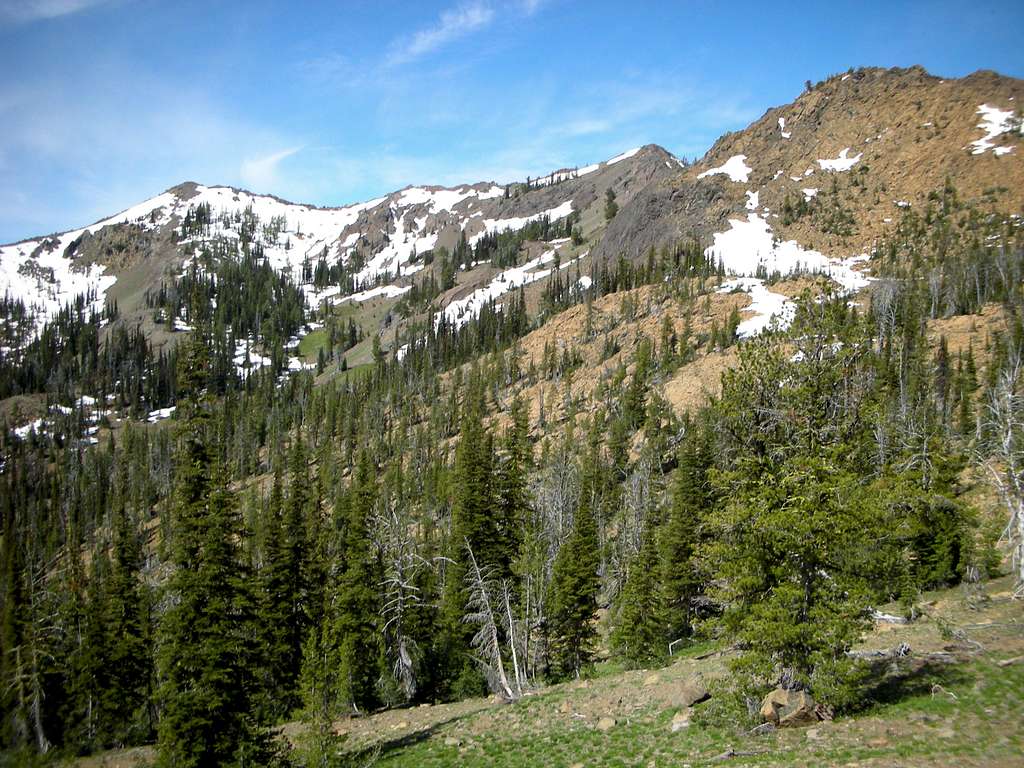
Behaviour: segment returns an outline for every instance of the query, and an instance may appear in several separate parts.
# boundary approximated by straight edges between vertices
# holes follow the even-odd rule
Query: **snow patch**
[[[747,156],[743,154],[731,156],[723,165],[710,169],[698,175],[698,179],[720,174],[726,175],[734,182],[746,183],[752,170],[746,163]]]
[[[780,133],[783,139],[788,139],[792,136],[791,132],[787,132],[785,129],[785,124],[786,122],[784,117],[780,117],[778,120],[778,124],[780,131]]]
[[[362,302],[379,297],[393,298],[402,295],[412,289],[411,286],[400,287],[395,285],[384,285],[372,288],[347,296],[341,298],[340,301],[347,301]]]
[[[150,423],[155,423],[158,421],[169,418],[176,410],[176,406],[173,406],[165,408],[157,409],[148,413],[147,420]]]
[[[517,230],[523,228],[527,224],[546,216],[553,222],[569,215],[573,210],[572,200],[568,200],[554,208],[524,217],[513,217],[505,219],[483,219],[483,230],[469,238],[468,243],[472,247],[487,234],[510,230]]]
[[[993,139],[1014,129],[1014,110],[1002,110],[984,103],[977,108],[976,113],[982,116],[981,122],[977,124],[978,128],[985,131],[985,136],[970,143],[971,154],[980,155],[991,148],[994,155],[999,156],[1012,152],[1013,147],[996,147]],[[1024,123],[1020,130],[1024,134]]]
[[[437,318],[437,323],[443,318],[457,326],[463,325],[478,314],[486,304],[515,289],[543,279],[554,271],[554,267],[540,268],[554,261],[556,251],[552,249],[518,267],[507,269],[493,278],[488,285],[474,291],[464,298],[455,300],[448,304]],[[564,269],[574,262],[583,258],[588,254],[584,253],[575,259],[560,265],[559,269]]]
[[[717,293],[728,293],[738,290],[748,293],[752,303],[740,311],[751,312],[753,316],[741,321],[737,328],[737,335],[741,338],[748,338],[759,334],[771,326],[774,321],[779,329],[786,329],[791,323],[795,313],[795,304],[783,295],[770,291],[765,285],[763,280],[754,278],[738,278],[724,282]]]
[[[640,151],[641,147],[637,147],[626,151],[610,159],[606,163],[606,165],[612,165],[632,157],[636,155]]]
[[[838,157],[834,159],[818,159],[818,163],[822,170],[837,172],[843,172],[848,171],[862,158],[862,152],[853,157],[849,157],[850,149],[848,146],[840,152]]]

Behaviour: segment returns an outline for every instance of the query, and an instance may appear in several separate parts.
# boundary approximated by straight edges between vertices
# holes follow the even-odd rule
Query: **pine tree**
[[[528,433],[528,418],[524,401],[517,394],[510,407],[511,424],[506,434],[504,444],[504,456],[496,472],[497,498],[497,527],[502,551],[498,553],[495,576],[500,580],[511,576],[512,565],[519,555],[529,504],[526,474],[532,463],[532,455]]]
[[[377,620],[381,610],[378,589],[382,579],[378,562],[373,552],[369,526],[376,498],[376,485],[370,457],[366,451],[362,451],[358,460],[356,473],[350,493],[344,550],[345,570],[338,584],[335,629],[339,655],[338,678],[338,696],[341,703],[357,712],[370,709],[378,703],[376,684],[381,672],[381,651]]]
[[[702,584],[697,562],[700,520],[709,500],[706,473],[710,460],[698,438],[690,437],[680,451],[678,465],[673,477],[670,506],[666,521],[660,532],[660,561],[659,565],[661,589],[660,616],[669,642],[691,635],[693,631],[695,598],[699,596]]]
[[[572,532],[557,554],[553,568],[549,602],[551,606],[547,631],[550,654],[551,671],[555,680],[578,676],[593,660],[593,640],[597,633],[594,624],[599,586],[598,571],[598,540],[596,524],[589,500],[585,494],[576,512]]]
[[[652,523],[644,533],[641,549],[633,559],[626,582],[619,600],[620,608],[611,641],[613,651],[631,665],[640,665],[660,659],[666,655],[664,626],[659,615],[658,566],[658,526]]]
[[[109,614],[107,594],[110,566],[105,549],[101,547],[93,552],[91,574],[87,580],[77,545],[66,547],[67,566],[66,591],[61,607],[61,623],[69,634],[66,645],[68,665],[64,719],[67,740],[78,745],[83,751],[90,752],[107,746],[107,737],[112,719],[110,715],[111,669],[108,653],[108,622]]]
[[[115,744],[136,744],[145,742],[151,737],[153,729],[150,704],[153,673],[152,640],[149,622],[149,599],[139,578],[142,561],[141,541],[127,511],[122,509],[115,524],[113,548],[114,555],[108,593],[109,607],[109,660],[112,678],[111,693],[114,727],[110,740]]]
[[[715,578],[712,595],[725,609],[719,623],[732,638],[744,645],[744,655],[734,665],[764,679],[796,681],[813,688],[820,701],[842,703],[844,682],[853,665],[846,654],[868,625],[869,586],[867,580],[881,543],[888,542],[889,526],[876,490],[863,488],[854,477],[819,456],[798,455],[763,475],[741,471],[725,474],[728,502],[708,515],[710,534],[703,553]]]
[[[289,570],[291,566],[283,523],[283,492],[280,466],[275,471],[265,514],[266,518],[263,549],[263,563],[258,575],[260,591],[260,604],[259,639],[266,664],[263,674],[264,688],[268,694],[259,705],[269,719],[276,719],[286,715],[295,705],[296,626],[293,619],[296,602],[293,592],[294,576]]]
[[[606,222],[611,221],[618,213],[619,207],[616,201],[616,195],[613,189],[609,187],[606,191],[604,211],[604,217]]]
[[[483,568],[499,566],[507,555],[502,549],[494,514],[493,447],[491,435],[485,428],[482,421],[483,405],[482,381],[478,373],[469,385],[456,454],[453,478],[453,506],[449,557],[451,561],[446,569],[442,614],[447,659],[445,663],[455,696],[475,695],[484,692],[484,680],[469,656],[473,631],[463,620],[469,595],[466,585],[467,560],[466,543],[471,548]],[[507,571],[511,566],[505,561],[503,567]]]
[[[239,517],[235,500],[223,472],[217,468],[208,436],[209,414],[204,400],[208,355],[203,340],[192,338],[184,351],[179,381],[185,393],[179,430],[179,449],[172,503],[173,534],[170,557],[175,570],[165,589],[169,605],[160,623],[159,656],[162,714],[159,726],[159,764],[176,768],[228,765],[242,754],[259,754],[265,746],[265,734],[255,726],[250,715],[253,686],[249,679],[254,663],[251,653],[252,619],[246,593],[246,574],[238,550]]]

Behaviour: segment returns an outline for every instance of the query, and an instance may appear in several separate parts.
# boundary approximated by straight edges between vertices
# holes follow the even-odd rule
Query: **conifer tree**
[[[173,537],[170,557],[175,570],[166,587],[168,606],[160,624],[159,651],[162,715],[159,725],[159,764],[179,768],[232,764],[244,753],[253,758],[265,747],[265,735],[254,724],[250,715],[253,686],[248,678],[255,660],[251,654],[252,622],[246,592],[246,576],[238,550],[239,517],[235,500],[223,473],[215,466],[208,434],[209,417],[205,398],[208,354],[203,340],[192,338],[183,353],[179,381],[184,391],[179,428],[179,450],[172,504]]]
[[[661,588],[660,615],[669,642],[693,634],[694,600],[699,595],[702,583],[697,562],[700,520],[709,500],[706,472],[711,461],[698,438],[690,437],[679,452],[679,463],[673,477],[670,505],[666,521],[660,532],[660,560],[659,567]]]
[[[260,606],[259,636],[266,665],[262,675],[267,696],[261,703],[261,707],[272,720],[285,715],[295,706],[295,675],[297,650],[294,645],[297,631],[294,615],[296,600],[293,593],[294,575],[288,571],[292,564],[288,556],[288,543],[284,534],[282,477],[279,465],[275,472],[265,514],[266,518],[263,549],[263,565],[259,572]]]
[[[115,523],[113,548],[114,556],[108,593],[109,605],[110,656],[114,729],[110,735],[113,744],[137,744],[148,740],[153,730],[150,701],[153,691],[152,633],[149,624],[149,598],[139,578],[142,559],[141,541],[127,511],[122,508]]]
[[[494,513],[493,448],[491,436],[482,423],[483,395],[481,377],[477,373],[469,385],[456,454],[453,478],[453,503],[449,558],[450,562],[446,570],[443,603],[443,617],[448,673],[456,697],[484,692],[483,678],[469,656],[473,631],[463,620],[469,595],[466,585],[467,544],[483,567],[500,567],[507,572],[510,568],[499,539],[497,523]]]
[[[377,630],[377,619],[381,610],[378,589],[382,579],[370,537],[370,521],[376,499],[376,485],[369,453],[364,450],[360,454],[350,494],[344,552],[345,568],[338,585],[335,630],[338,647],[338,696],[341,703],[355,711],[365,711],[378,703],[376,684],[381,672],[380,661],[381,657],[380,636]]]
[[[641,549],[633,559],[626,582],[619,600],[620,608],[611,640],[613,651],[628,663],[639,665],[659,659],[666,654],[664,626],[659,615],[658,566],[658,525],[651,523],[644,533]]]
[[[500,579],[509,578],[512,565],[519,555],[529,504],[526,474],[532,464],[532,457],[528,434],[528,418],[524,401],[517,395],[511,404],[510,413],[512,422],[506,434],[504,444],[504,456],[496,472],[497,498],[497,527],[502,551],[498,555],[498,561],[494,565],[498,569],[494,576]]]
[[[559,551],[554,563],[552,575],[548,632],[551,671],[555,680],[578,676],[591,663],[593,656],[593,642],[597,633],[594,624],[599,586],[598,569],[598,540],[596,524],[589,499],[584,495],[576,512],[572,532]]]

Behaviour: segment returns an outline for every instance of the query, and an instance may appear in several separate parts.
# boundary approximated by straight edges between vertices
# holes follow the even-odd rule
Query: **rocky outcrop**
[[[814,724],[820,720],[815,700],[805,691],[790,690],[776,688],[767,695],[763,701],[760,710],[760,714],[764,721],[780,727],[796,727]]]

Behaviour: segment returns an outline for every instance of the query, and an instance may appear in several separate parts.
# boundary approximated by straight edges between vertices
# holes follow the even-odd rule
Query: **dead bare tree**
[[[653,470],[650,456],[644,451],[624,484],[621,512],[617,522],[618,534],[611,546],[610,561],[606,570],[607,577],[605,585],[607,597],[610,601],[615,601],[625,584],[627,578],[629,566],[634,560],[641,547],[655,500],[655,489],[653,485]]]
[[[574,515],[580,499],[579,469],[575,460],[564,448],[559,448],[530,484],[530,496],[533,500],[523,529],[524,555],[522,559],[521,594],[521,621],[524,652],[522,660],[527,678],[534,681],[544,663],[546,652],[540,630],[546,618],[547,600],[554,562],[560,548],[572,529]]]
[[[521,697],[526,685],[527,678],[526,663],[528,628],[524,621],[517,621],[514,617],[512,607],[511,588],[508,580],[502,580],[501,585],[502,618],[510,652],[515,680],[515,689]]]
[[[467,604],[467,612],[463,619],[466,623],[475,624],[479,627],[472,640],[472,646],[476,653],[476,659],[484,671],[490,690],[510,701],[518,699],[522,694],[522,688],[519,684],[513,689],[506,672],[498,616],[496,616],[494,595],[496,590],[488,568],[480,566],[467,540],[465,544],[469,559],[466,580],[470,595]],[[502,593],[507,596],[507,582],[502,588]],[[520,674],[517,663],[516,678]]]
[[[387,504],[375,522],[383,554],[385,578],[382,583],[385,598],[381,613],[385,620],[383,631],[387,654],[391,662],[393,677],[407,701],[415,696],[418,686],[418,676],[421,654],[414,638],[407,634],[408,613],[421,602],[420,589],[415,585],[417,574],[427,564],[416,550],[414,538],[409,524],[398,511],[397,505]]]
[[[990,436],[987,456],[982,457],[982,463],[988,471],[1007,509],[1008,519],[1004,535],[1011,546],[1013,567],[1016,578],[1015,598],[1024,596],[1024,362],[1020,349],[1013,351],[1005,369],[1001,372],[987,404],[987,423]]]

